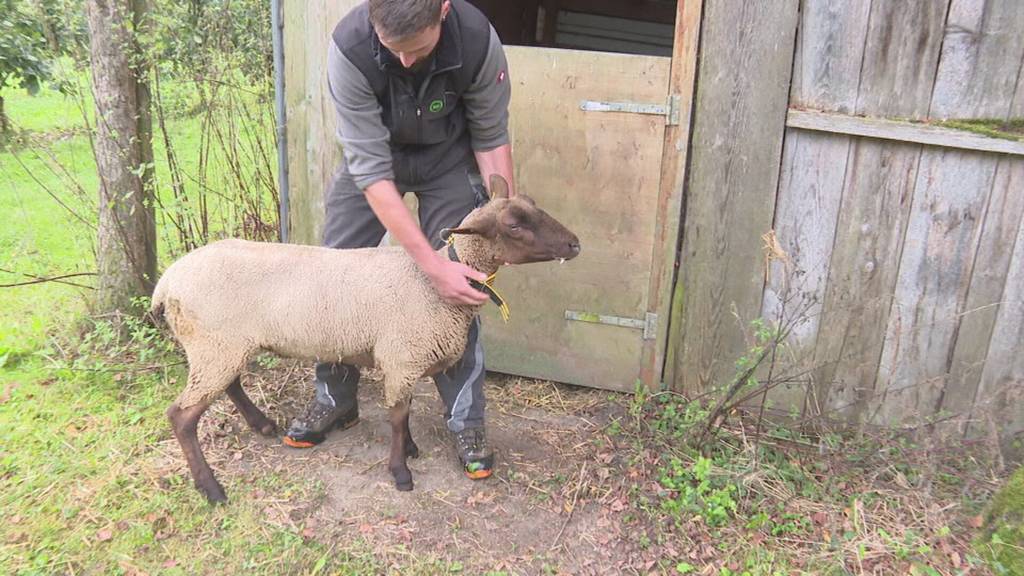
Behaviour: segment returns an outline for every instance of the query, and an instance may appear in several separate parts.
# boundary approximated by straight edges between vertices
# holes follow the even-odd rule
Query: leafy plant
[[[23,88],[33,96],[40,90],[42,83],[50,77],[50,68],[47,63],[48,53],[46,41],[39,23],[30,17],[22,3],[14,0],[0,0],[0,133],[7,133],[10,129],[10,123],[4,109],[3,91],[8,88]]]

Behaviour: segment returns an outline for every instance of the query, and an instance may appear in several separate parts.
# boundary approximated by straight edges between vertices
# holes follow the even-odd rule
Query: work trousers
[[[422,230],[433,247],[438,250],[444,242],[439,234],[443,228],[455,228],[470,211],[486,202],[488,197],[474,161],[459,167],[431,181],[411,185],[395,182],[401,194],[414,193],[418,201],[418,215]],[[485,405],[484,386],[484,357],[480,337],[480,320],[478,316],[472,322],[464,355],[454,366],[434,377],[434,381],[446,408],[446,424],[452,432],[483,426]],[[323,245],[330,248],[345,249],[379,246],[386,231],[372,210],[366,198],[343,166],[335,175],[325,199],[326,209]],[[339,363],[320,363],[316,367],[317,400],[331,405],[346,404],[355,397],[360,374],[358,367]]]

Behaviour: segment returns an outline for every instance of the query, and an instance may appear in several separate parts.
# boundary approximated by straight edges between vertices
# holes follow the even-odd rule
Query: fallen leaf
[[[961,565],[961,558],[958,552],[954,551],[948,555],[954,568],[959,568]]]
[[[178,563],[176,560],[172,559],[165,561],[162,565],[163,568],[168,569],[175,567]]]
[[[315,529],[312,526],[308,526],[302,530],[301,534],[305,539],[309,540],[313,539],[316,533]]]
[[[978,515],[968,519],[968,523],[971,527],[976,528],[980,528],[983,526],[984,522],[982,515]]]
[[[372,533],[374,529],[372,525],[370,524],[364,524],[366,523],[359,525],[358,531],[363,534],[367,534]]]
[[[5,387],[4,391],[2,395],[0,395],[0,404],[2,404],[9,400],[11,394],[21,383],[11,383]]]
[[[102,529],[97,532],[96,538],[99,542],[105,542],[111,540],[113,536],[111,530],[107,529]]]

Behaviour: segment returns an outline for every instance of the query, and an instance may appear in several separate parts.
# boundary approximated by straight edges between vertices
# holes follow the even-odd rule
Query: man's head
[[[450,11],[450,0],[368,0],[368,7],[370,20],[382,44],[396,56],[405,68],[412,68],[430,55],[439,42],[441,31],[441,23]]]

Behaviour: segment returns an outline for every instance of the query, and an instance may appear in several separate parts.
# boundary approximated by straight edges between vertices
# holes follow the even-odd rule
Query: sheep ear
[[[509,196],[509,187],[508,183],[504,178],[504,177],[498,174],[492,174],[490,177],[488,193],[492,199],[499,198],[503,198],[507,199]]]
[[[446,228],[441,230],[440,235],[443,241],[447,242],[450,237],[455,234],[479,235],[481,233],[475,229],[464,227],[459,227],[455,228]]]

